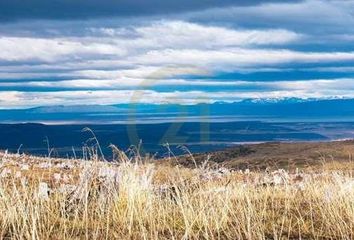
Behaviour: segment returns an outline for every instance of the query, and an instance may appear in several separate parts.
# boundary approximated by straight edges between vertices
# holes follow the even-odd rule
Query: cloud
[[[84,41],[74,41],[63,39],[51,39],[29,38],[7,37],[0,37],[0,60],[5,61],[12,61],[35,60],[49,62],[57,61],[70,58],[71,59],[80,59],[84,57],[93,57],[99,55],[113,55],[118,56],[122,55],[126,52],[118,46],[92,42],[86,45]]]
[[[108,28],[89,29],[93,35],[84,37],[60,38],[12,37],[4,36],[0,38],[0,62],[1,79],[13,79],[17,77],[28,78],[37,78],[49,77],[52,71],[53,77],[74,78],[87,78],[91,79],[114,78],[118,80],[129,78],[132,73],[134,78],[147,78],[156,71],[170,71],[169,77],[173,77],[171,71],[175,71],[174,75],[189,75],[196,69],[211,73],[217,71],[229,71],[265,66],[274,66],[282,64],[305,62],[310,63],[350,61],[354,59],[354,52],[305,52],[282,49],[280,46],[301,42],[303,38],[302,34],[280,29],[247,30],[243,29],[233,29],[224,27],[206,26],[199,24],[177,21],[159,21],[143,25],[133,26],[128,30],[120,28],[106,29]],[[121,32],[127,33],[122,37]]]
[[[350,89],[345,91],[313,89],[314,90],[294,90],[288,91],[284,90],[268,91],[227,92],[215,92],[193,91],[187,91],[159,92],[151,90],[141,90],[137,91],[129,90],[81,91],[68,91],[46,92],[20,92],[14,91],[0,92],[0,109],[27,108],[38,106],[74,105],[98,104],[105,105],[124,103],[124,104],[135,103],[168,104],[168,103],[181,104],[213,103],[217,101],[234,102],[249,98],[262,99],[270,99],[293,98],[293,97],[306,99],[321,98],[327,99],[330,98],[354,98],[354,90]]]
[[[156,65],[169,64],[176,64],[180,63],[189,64],[193,64],[196,66],[203,66],[218,71],[230,71],[235,68],[241,67],[266,66],[294,63],[310,63],[352,61],[354,60],[354,52],[303,52],[280,49],[275,50],[269,49],[256,49],[234,48],[226,48],[228,49],[208,50],[185,49],[179,50],[170,49],[159,51],[150,51],[145,54],[128,59],[133,63],[138,64],[152,64]]]
[[[266,3],[254,6],[239,6],[211,9],[185,14],[183,19],[206,23],[215,22],[222,24],[228,24],[246,27],[261,27],[266,28],[273,27],[282,28],[314,34],[315,33],[336,33],[340,32],[344,33],[353,31],[350,27],[354,22],[354,18],[353,13],[354,5],[353,1],[309,0],[304,1],[300,1],[277,3]]]
[[[214,88],[214,91],[221,91],[239,93],[246,91],[246,90],[254,93],[268,91],[298,91],[315,92],[319,89],[336,91],[336,94],[350,90],[354,90],[354,78],[326,79],[317,79],[299,80],[295,79],[289,80],[265,81],[232,80],[226,81],[206,79],[195,79],[191,80],[181,79],[150,79],[128,78],[124,79],[103,79],[99,80],[87,79],[81,79],[58,81],[42,81],[12,82],[0,82],[0,88],[19,88],[40,89],[56,88],[54,89],[76,91],[83,89],[89,89],[93,91],[106,90],[124,90],[135,91],[146,90],[150,88],[163,88],[166,93],[166,87],[172,92],[178,87],[182,86],[187,88],[196,87],[202,91],[210,87]],[[220,99],[211,99],[217,101]],[[333,96],[327,96],[332,98]]]
[[[33,0],[29,1],[13,0],[2,0],[0,3],[0,20],[11,21],[11,20],[30,19],[88,19],[93,18],[118,16],[122,17],[135,16],[142,16],[158,14],[167,14],[183,12],[204,9],[215,7],[223,7],[233,5],[239,6],[242,5],[253,5],[266,2],[275,2],[281,0],[255,0],[251,1],[245,0],[221,0],[217,1],[211,0],[182,0],[178,1],[162,0],[151,0],[147,1],[133,0],[74,0],[76,1],[68,0],[51,1],[43,0]]]
[[[188,48],[199,49],[213,49],[222,47],[243,46],[268,45],[275,45],[293,42],[300,39],[301,35],[285,30],[278,29],[262,30],[237,30],[220,27],[214,27],[178,21],[167,22],[159,21],[146,26],[137,26],[130,31],[130,36],[121,36],[119,32],[124,31],[120,28],[114,29],[94,29],[93,36],[81,38],[52,38],[48,39],[44,38],[14,37],[0,37],[0,60],[7,61],[16,61],[35,60],[47,62],[58,61],[72,59],[76,61],[82,59],[92,60],[103,58],[108,56],[115,59],[145,52],[161,49],[184,49]]]
[[[136,28],[135,32],[144,39],[148,39],[153,42],[158,43],[165,47],[180,47],[188,48],[192,46],[197,47],[210,48],[230,46],[243,46],[262,45],[283,44],[301,40],[301,35],[293,32],[282,29],[251,30],[233,29],[224,27],[208,26],[180,21],[166,21],[164,22],[158,22],[151,25]],[[109,35],[114,35],[114,30],[112,29]]]
[[[291,97],[314,98],[353,97],[353,80],[354,46],[351,41],[354,35],[352,28],[354,4],[349,1],[323,1],[319,0],[293,1],[208,1],[176,2],[155,0],[151,1],[118,1],[121,8],[117,10],[117,2],[105,1],[98,4],[95,0],[81,1],[58,1],[56,8],[48,10],[54,2],[35,0],[28,5],[19,6],[18,1],[14,0],[4,8],[0,7],[0,21],[6,19],[0,26],[0,108],[31,107],[45,105],[109,104],[131,102],[131,98],[138,93],[140,101],[147,103],[187,103],[222,101],[238,101],[245,98],[273,98]],[[90,4],[94,4],[98,8],[88,10]],[[32,11],[24,10],[35,8],[39,4],[44,4]],[[80,12],[78,8],[78,3],[82,3]]]
[[[265,28],[278,28],[300,33],[304,36],[303,40],[297,47],[302,49],[307,48],[338,49],[352,49],[352,43],[354,32],[354,28],[351,27],[354,25],[354,1],[314,0],[306,0],[300,1],[277,3],[266,3],[253,6],[237,6],[221,8],[208,9],[191,13],[182,14],[180,18],[185,20],[203,24],[211,24],[224,25],[236,27],[264,29]]]

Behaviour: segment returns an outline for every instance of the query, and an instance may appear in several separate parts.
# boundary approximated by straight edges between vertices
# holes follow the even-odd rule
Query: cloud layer
[[[245,0],[217,0],[219,1],[209,0],[198,1],[192,0],[181,0],[177,1],[165,0],[151,0],[147,1],[135,0],[63,0],[56,1],[38,0],[25,1],[16,0],[2,0],[0,3],[0,19],[9,21],[13,20],[26,19],[83,19],[102,17],[118,17],[137,16],[141,15],[146,16],[157,14],[176,13],[204,9],[214,7],[241,6],[248,5],[252,5],[269,2],[283,2],[288,0],[255,0],[251,1]]]
[[[84,9],[96,1],[86,1],[76,17],[70,15],[75,6],[61,0],[59,9],[65,9],[66,4],[71,6],[67,18],[58,12],[45,14],[40,11],[20,14],[26,6],[13,1],[7,7],[9,12],[14,11],[13,22],[0,5],[0,19],[8,19],[0,27],[0,108],[23,108],[47,105],[112,104],[135,102],[150,103],[181,103],[190,104],[202,102],[237,101],[247,98],[283,98],[288,97],[311,98],[354,98],[354,33],[348,26],[354,22],[354,4],[346,1],[330,1],[308,0],[299,2],[288,2],[262,1],[247,5],[245,1],[225,1],[217,4],[213,1],[193,1],[180,9],[168,2],[156,1],[156,12],[148,13],[138,10],[146,3],[122,1],[122,9],[129,9],[126,13],[93,13],[90,19]],[[103,7],[114,9],[115,3],[108,1]],[[164,15],[167,10],[173,14]],[[102,17],[117,16],[113,18],[97,18]],[[33,5],[43,3],[38,0]],[[24,18],[34,19],[29,21]]]

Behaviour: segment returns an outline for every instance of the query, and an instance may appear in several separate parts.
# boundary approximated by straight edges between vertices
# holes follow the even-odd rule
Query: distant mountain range
[[[311,99],[286,98],[284,99],[248,99],[238,102],[231,103],[219,102],[211,104],[182,105],[174,104],[159,105],[149,104],[124,104],[104,106],[100,105],[55,106],[41,107],[27,109],[5,110],[0,110],[0,121],[4,123],[20,123],[27,122],[50,123],[71,123],[125,123],[133,121],[137,121],[147,123],[152,122],[195,121],[236,121],[240,120],[245,121],[253,120],[274,121],[354,121],[354,99],[331,99],[327,100]]]

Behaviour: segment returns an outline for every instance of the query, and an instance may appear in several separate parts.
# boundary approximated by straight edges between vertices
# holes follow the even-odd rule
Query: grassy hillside
[[[354,157],[354,140],[348,140],[346,141],[320,142],[296,142],[292,143],[276,142],[272,142],[257,144],[249,144],[232,147],[221,151],[199,154],[194,154],[193,159],[199,164],[209,157],[209,164],[220,166],[224,166],[231,169],[250,169],[259,170],[285,168],[286,169],[294,169],[297,167],[303,168],[320,166],[326,163],[332,162],[340,162],[338,163],[352,161]],[[185,166],[191,167],[195,164],[191,160],[191,156],[188,154],[180,157],[176,157],[177,161],[169,161],[173,164],[177,163]]]
[[[250,164],[238,165],[242,158],[249,160],[264,153],[263,158],[281,158],[283,152],[284,159],[291,158],[301,158],[305,152],[312,152],[311,148],[295,151],[291,145],[264,144],[257,146],[246,146],[249,150],[240,150],[236,157],[232,155],[225,165],[232,165],[232,169],[215,164],[208,165],[206,155],[202,162],[201,156],[184,158],[185,162],[192,162],[193,168],[189,168],[176,164],[168,164],[182,159],[172,158],[162,164],[140,156],[128,157],[122,152],[116,150],[116,161],[111,163],[100,161],[94,156],[91,161],[42,158],[30,156],[1,153],[0,184],[0,238],[15,239],[300,239],[354,239],[354,163],[343,154],[343,158],[340,162],[328,161],[314,167],[264,170],[255,168],[249,169],[244,168]],[[217,156],[228,156],[230,150],[217,153]],[[288,148],[279,150],[283,145]],[[271,149],[278,149],[277,154]],[[236,169],[240,166],[244,169]]]

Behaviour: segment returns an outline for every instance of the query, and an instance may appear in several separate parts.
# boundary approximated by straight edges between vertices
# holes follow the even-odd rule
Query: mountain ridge
[[[279,121],[295,119],[308,120],[318,119],[322,121],[332,120],[345,121],[354,121],[354,99],[303,99],[297,98],[275,99],[258,99],[254,98],[232,103],[218,102],[211,104],[201,103],[194,105],[166,104],[167,105],[149,104],[127,104],[105,105],[79,105],[63,106],[65,105],[39,107],[26,109],[0,110],[0,122],[8,123],[31,122],[104,122],[116,122],[134,120],[148,121],[152,119],[162,121],[166,120],[194,118],[207,118],[211,120],[215,118],[220,118],[224,117],[233,121],[252,120],[266,120]]]

